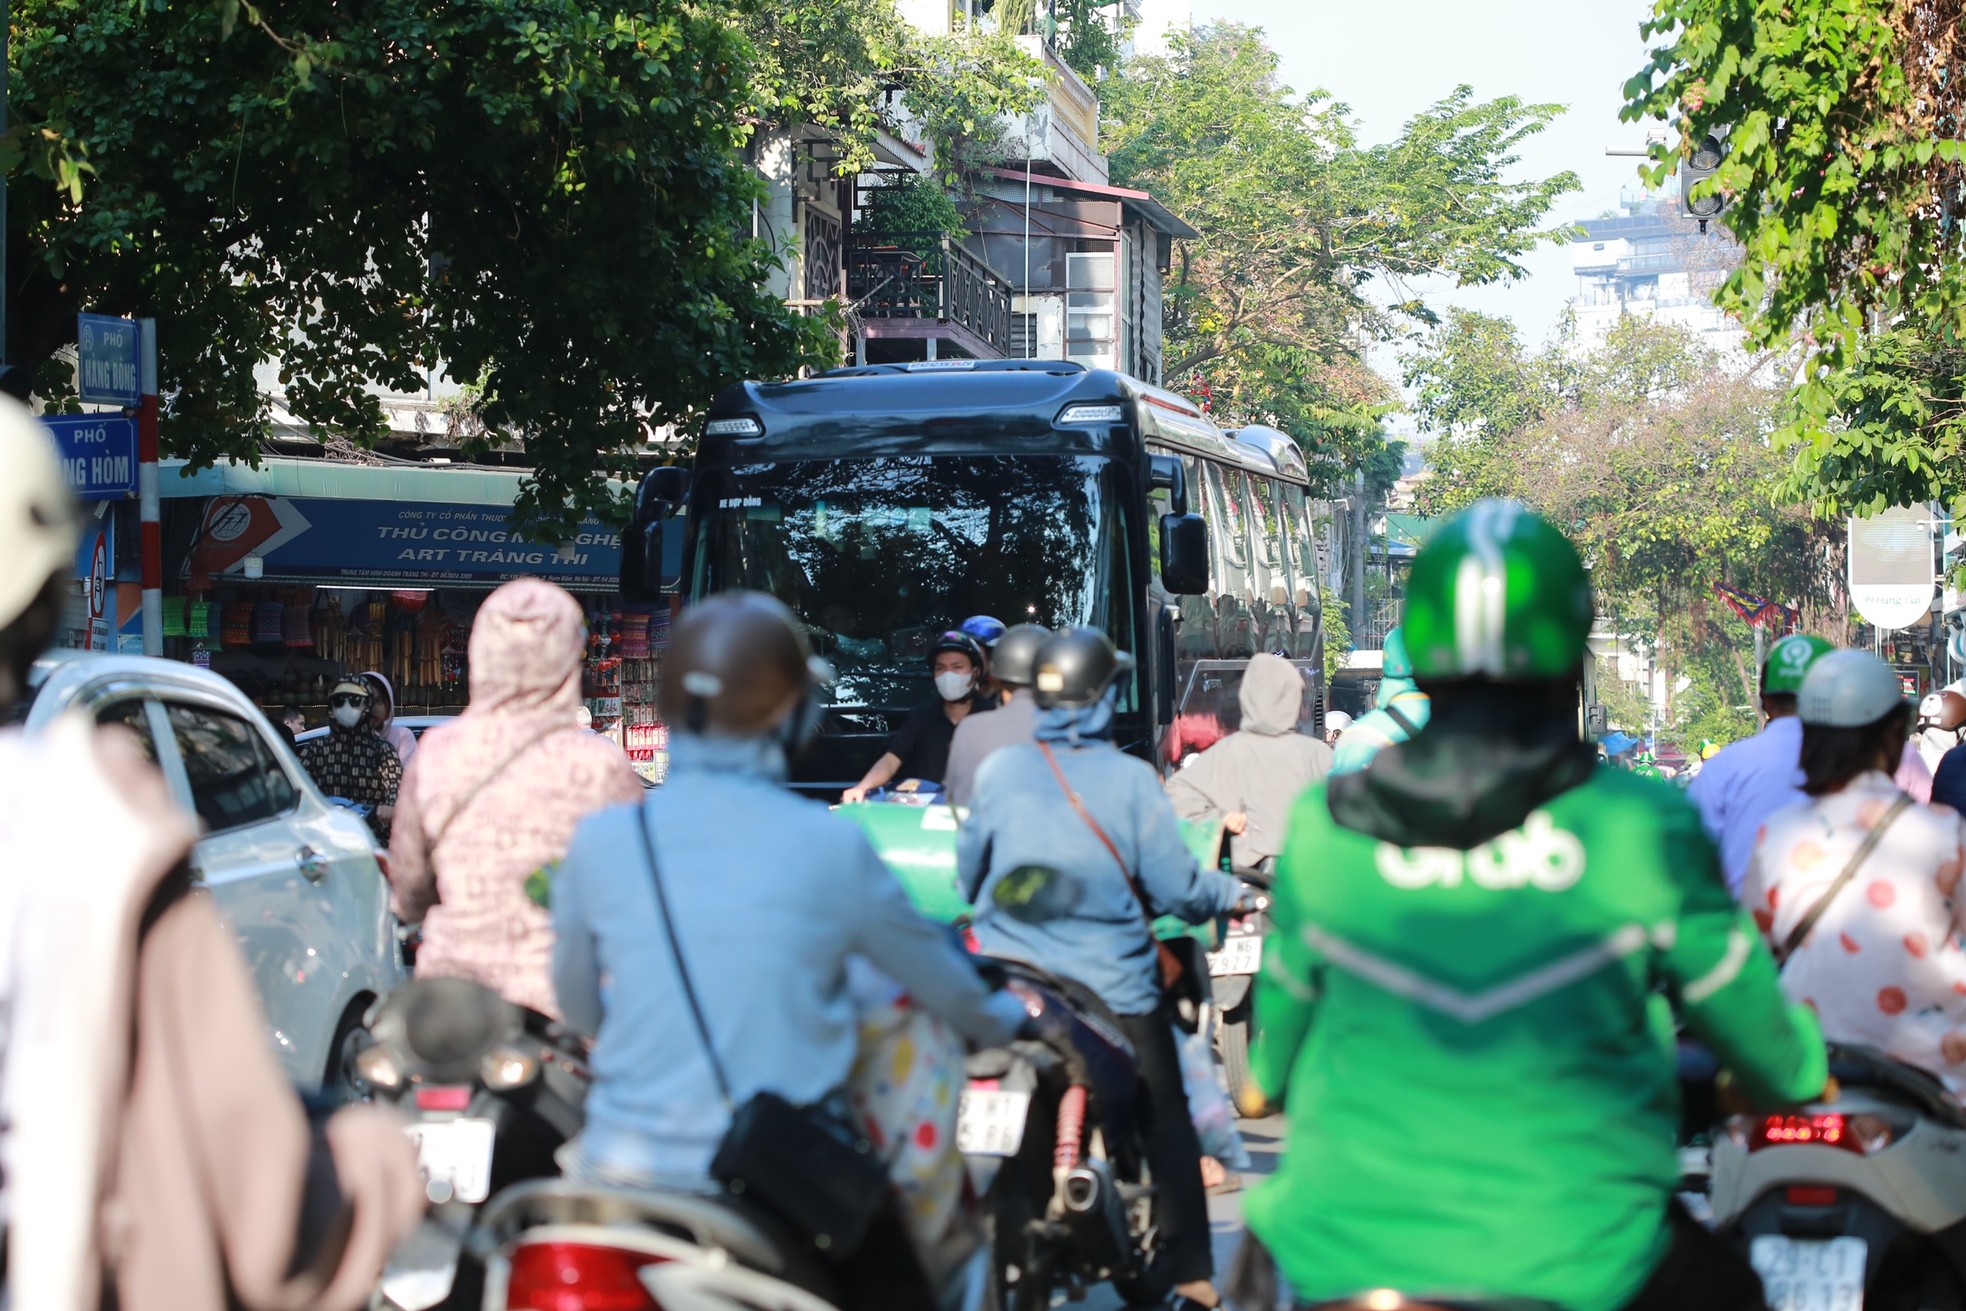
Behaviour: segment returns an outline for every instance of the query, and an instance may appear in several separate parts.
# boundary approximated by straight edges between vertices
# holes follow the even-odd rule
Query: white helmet
[[[1803,723],[1831,727],[1863,727],[1877,722],[1905,700],[1899,676],[1878,657],[1867,651],[1845,649],[1824,654],[1813,663],[1804,677],[1798,697],[1798,712]]]
[[[1354,723],[1352,715],[1342,711],[1332,711],[1327,713],[1325,720],[1327,734],[1342,732]]]
[[[63,475],[49,433],[20,402],[0,394],[0,628],[15,623],[59,570],[72,565],[81,526],[77,505]]]

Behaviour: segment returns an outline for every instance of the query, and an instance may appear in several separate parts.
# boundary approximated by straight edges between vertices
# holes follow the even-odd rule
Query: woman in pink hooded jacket
[[[509,1000],[558,1018],[551,976],[553,935],[546,903],[551,876],[580,820],[598,808],[640,800],[644,788],[617,744],[578,727],[586,623],[578,605],[562,588],[528,577],[503,585],[486,600],[474,623],[469,646],[470,705],[454,723],[427,731],[418,745],[400,790],[390,850],[390,874],[398,916],[424,925],[416,969],[418,977],[466,977],[492,988]]]

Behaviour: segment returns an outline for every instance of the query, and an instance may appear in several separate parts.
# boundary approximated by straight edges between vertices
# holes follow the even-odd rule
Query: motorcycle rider
[[[1377,752],[1387,746],[1406,741],[1427,724],[1431,706],[1428,696],[1413,680],[1413,669],[1402,628],[1396,626],[1385,635],[1382,654],[1382,677],[1375,696],[1373,709],[1347,727],[1335,744],[1331,773],[1349,773],[1365,768]]]
[[[0,1192],[7,1222],[6,1303],[24,1311],[223,1311],[336,1311],[364,1306],[388,1252],[422,1214],[422,1189],[398,1119],[373,1107],[348,1108],[314,1129],[267,1042],[268,1028],[234,937],[193,884],[187,860],[196,832],[126,731],[97,732],[85,716],[69,715],[33,737],[0,731],[0,992],[7,1018],[0,1040]],[[26,694],[29,667],[54,634],[81,524],[47,435],[18,402],[0,399],[0,718]],[[56,869],[82,870],[88,877],[49,878]]]
[[[1304,678],[1286,658],[1261,652],[1250,659],[1239,689],[1240,728],[1200,754],[1167,779],[1166,790],[1178,815],[1186,819],[1220,818],[1231,837],[1232,864],[1243,869],[1267,870],[1282,847],[1286,816],[1302,788],[1331,771],[1332,747],[1296,729],[1304,695]]]
[[[1035,741],[1037,709],[1032,689],[1037,652],[1050,635],[1049,631],[1035,624],[1020,624],[1004,631],[995,644],[991,657],[994,679],[1008,693],[1001,707],[987,716],[966,718],[957,727],[950,750],[944,797],[953,806],[968,806],[973,795],[975,774],[984,759],[1003,746]]]
[[[569,1176],[594,1182],[707,1189],[711,1161],[732,1120],[719,1083],[738,1107],[767,1089],[801,1106],[838,1098],[856,1061],[857,1018],[848,978],[849,960],[862,957],[905,989],[912,1001],[980,1044],[1002,1045],[1028,1026],[1021,1004],[1009,995],[989,993],[955,942],[915,912],[901,886],[855,824],[785,789],[789,756],[816,725],[815,678],[803,630],[785,605],[762,593],[734,592],[712,596],[686,610],[664,655],[658,707],[672,734],[668,780],[638,805],[606,808],[579,826],[553,885],[554,982],[566,1020],[596,1037],[584,1131],[561,1154]],[[679,968],[686,969],[722,1079],[694,1025]],[[658,875],[683,957],[679,964],[660,917],[654,881]]]
[[[1300,1299],[1314,1302],[1389,1287],[1417,1296],[1516,1298],[1578,1311],[1739,1311],[1762,1306],[1759,1281],[1745,1261],[1676,1209],[1677,1070],[1668,1000],[1755,1098],[1794,1104],[1824,1090],[1828,1064],[1812,1015],[1782,997],[1773,960],[1720,881],[1714,849],[1678,790],[1598,767],[1576,726],[1576,692],[1594,608],[1577,551],[1549,524],[1516,503],[1487,500],[1440,526],[1412,563],[1404,622],[1417,679],[1432,698],[1432,722],[1409,742],[1383,750],[1364,772],[1335,776],[1305,792],[1291,816],[1257,993],[1252,1073],[1264,1095],[1287,1108],[1292,1134],[1279,1171],[1245,1202],[1249,1228],[1270,1250]]]
[[[1186,1103],[1170,1005],[1160,990],[1155,946],[1138,899],[1119,865],[1131,873],[1155,914],[1172,914],[1194,924],[1236,909],[1246,895],[1236,878],[1199,867],[1182,840],[1177,818],[1152,766],[1120,751],[1110,740],[1119,681],[1131,676],[1134,663],[1095,628],[1074,627],[1057,632],[1039,649],[1036,664],[1037,743],[997,750],[978,770],[969,818],[958,837],[958,874],[964,897],[976,907],[973,932],[984,953],[1020,959],[1086,985],[1114,1011],[1139,1060],[1149,1111],[1148,1156],[1164,1206],[1160,1218],[1168,1264],[1179,1294],[1198,1307],[1217,1306],[1198,1138]],[[1054,909],[1050,916],[1035,916],[1013,887],[998,897],[1008,875],[1021,879],[1038,870],[1055,885],[1036,899]]]
[[[397,753],[400,763],[406,771],[418,744],[417,737],[411,730],[395,721],[395,698],[393,686],[388,678],[379,671],[365,671],[361,676],[371,689],[370,724],[376,734],[390,744]]]
[[[1761,670],[1761,707],[1767,722],[1758,734],[1733,743],[1710,757],[1690,786],[1687,795],[1699,810],[1706,831],[1720,849],[1722,868],[1730,890],[1738,894],[1761,826],[1778,811],[1802,801],[1800,758],[1803,727],[1796,713],[1796,699],[1804,677],[1815,661],[1835,648],[1829,642],[1813,635],[1797,633],[1782,637],[1769,648]]]
[[[1955,811],[1916,804],[1891,778],[1912,720],[1897,674],[1869,651],[1848,650],[1824,656],[1810,669],[1799,693],[1805,802],[1779,812],[1767,821],[1747,872],[1743,901],[1775,950],[1787,952],[1781,983],[1790,996],[1815,1010],[1830,1041],[1873,1046],[1941,1077],[1955,1092],[1966,1090],[1966,958],[1955,947],[1960,877],[1966,866],[1966,824]],[[1789,948],[1799,929],[1811,916],[1807,934]]]
[[[1912,742],[1935,777],[1945,755],[1966,740],[1966,696],[1954,686],[1928,693],[1921,701]]]
[[[961,631],[944,632],[931,647],[928,660],[939,699],[920,706],[908,715],[882,755],[855,786],[844,791],[841,801],[855,804],[897,777],[939,784],[945,780],[949,753],[956,729],[973,713],[994,710],[995,702],[983,688],[988,663],[982,645],[973,637]]]
[[[351,675],[340,678],[329,693],[330,719],[328,735],[299,743],[297,752],[304,767],[323,793],[370,807],[367,820],[379,843],[387,847],[404,768],[394,746],[374,731],[370,717],[371,686],[363,677]]]

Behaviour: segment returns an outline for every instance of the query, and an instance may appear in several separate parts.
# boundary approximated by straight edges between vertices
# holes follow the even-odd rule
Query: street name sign
[[[138,489],[137,422],[133,419],[109,414],[45,416],[40,420],[54,439],[64,476],[77,498],[85,501],[115,499],[134,494]]]
[[[142,366],[140,329],[136,320],[81,313],[78,317],[78,377],[81,400],[85,403],[134,408],[141,403]]]

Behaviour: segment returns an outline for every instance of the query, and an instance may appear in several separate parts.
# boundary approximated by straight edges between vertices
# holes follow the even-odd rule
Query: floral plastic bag
[[[846,1088],[854,1116],[886,1162],[907,1231],[934,1287],[943,1288],[978,1249],[983,1234],[968,1202],[966,1167],[956,1141],[957,1110],[965,1081],[962,1042],[936,1018],[917,1007],[896,983],[857,957],[849,963],[849,989],[860,1017],[858,1057]]]
[[[1249,1170],[1251,1162],[1236,1125],[1235,1115],[1226,1093],[1218,1082],[1207,1031],[1188,1033],[1175,1025],[1174,1034],[1179,1052],[1184,1086],[1190,1113],[1197,1130],[1203,1152],[1233,1170]]]

